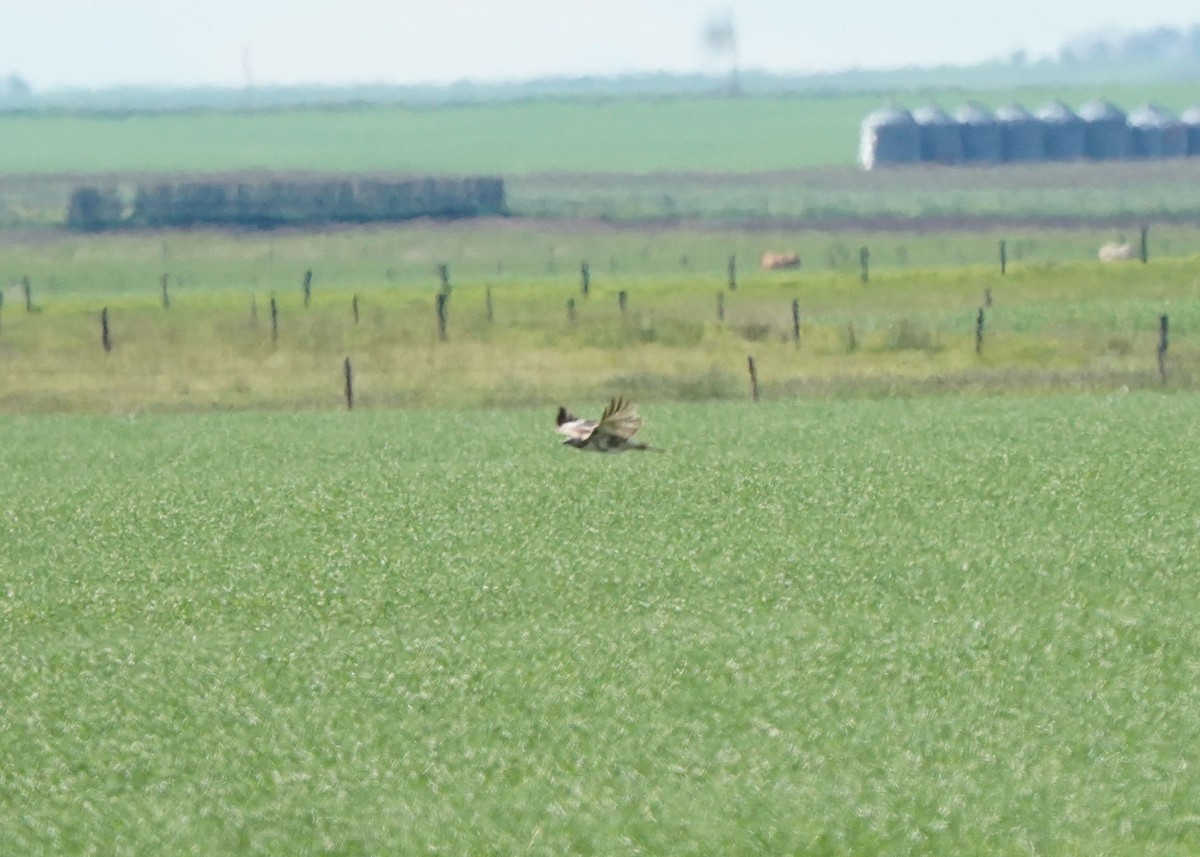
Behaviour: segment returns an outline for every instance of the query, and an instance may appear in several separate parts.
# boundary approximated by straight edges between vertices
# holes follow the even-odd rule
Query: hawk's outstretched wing
[[[598,440],[602,437],[614,439],[618,441],[628,441],[643,425],[642,418],[634,406],[626,400],[620,397],[614,397],[610,402],[603,413],[598,425],[593,430]]]

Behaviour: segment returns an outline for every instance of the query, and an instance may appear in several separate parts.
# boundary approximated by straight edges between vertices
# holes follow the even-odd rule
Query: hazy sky
[[[873,0],[716,0],[210,0],[0,0],[0,76],[17,73],[39,90],[61,87],[102,87],[116,84],[223,85],[298,83],[398,83],[505,80],[557,75],[603,75],[631,71],[717,72],[725,67],[704,45],[701,35],[705,22],[732,13],[743,67],[788,72],[969,62],[1006,56],[1023,47],[1035,56],[1053,53],[1067,38],[1091,31],[1191,25],[1200,22],[1197,0]]]

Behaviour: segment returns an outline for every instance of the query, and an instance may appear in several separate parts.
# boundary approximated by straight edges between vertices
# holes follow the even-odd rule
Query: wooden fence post
[[[163,273],[160,278],[161,294],[161,302],[164,309],[170,309],[170,299],[168,289],[169,274]]]
[[[727,267],[728,287],[731,292],[737,289],[736,270],[736,255],[730,255],[728,258]]]
[[[438,292],[436,299],[436,310],[438,325],[438,335],[440,341],[447,341],[447,309],[446,309],[449,293],[443,290]]]
[[[993,305],[993,301],[992,292],[991,288],[985,288],[983,298],[984,303],[984,307],[990,309]]]
[[[798,347],[800,340],[800,314],[799,299],[793,299],[791,304],[792,324],[792,334],[793,340]]]
[[[278,336],[278,306],[273,294],[270,299],[271,334],[273,344],[277,344]]]
[[[485,288],[485,306],[486,316],[489,323],[494,323],[494,312],[491,288],[490,285]]]
[[[724,324],[725,320],[725,307],[724,292],[717,292],[717,319],[719,324]]]
[[[353,321],[355,325],[358,325],[360,320],[359,303],[358,297],[355,293],[352,298],[352,309]]]
[[[312,276],[312,270],[308,269],[305,273],[303,281],[303,304],[306,308],[309,306],[311,297]]]
[[[443,264],[439,264],[437,268],[440,280],[441,290],[448,294],[451,290],[448,271],[448,265],[444,263]]]
[[[750,377],[752,400],[756,402],[759,400],[759,390],[757,372],[754,358],[751,354],[748,358],[748,371]]]
[[[574,298],[568,298],[567,303],[567,307],[568,321],[573,325],[576,321],[576,303]]]
[[[252,294],[252,299],[250,311],[250,321],[251,327],[257,327],[258,319],[258,313],[256,295]]]
[[[869,283],[869,260],[870,254],[867,246],[860,247],[860,267],[861,271],[860,275],[862,284]]]
[[[590,284],[590,265],[584,260],[581,264],[581,291],[582,295],[585,299],[589,296]]]
[[[101,322],[102,344],[106,353],[111,352],[112,348],[112,343],[110,331],[108,307],[103,307],[101,315]]]
[[[1168,316],[1164,314],[1159,318],[1160,338],[1157,350],[1158,365],[1161,379],[1164,384],[1167,378],[1167,373],[1165,359],[1168,348]]]
[[[1006,272],[1007,260],[1006,244],[1005,240],[1000,240],[999,245],[1000,272],[1003,276]]]
[[[352,411],[354,402],[353,381],[353,372],[350,358],[346,357],[344,361],[344,387],[347,409]]]
[[[625,290],[618,291],[618,305],[623,316],[626,313],[628,296]]]
[[[975,350],[977,354],[981,353],[983,341],[985,317],[984,309],[982,307],[978,309],[975,326]]]
[[[30,278],[26,275],[22,277],[22,283],[26,312],[32,312],[33,308],[31,286]]]
[[[1140,231],[1140,242],[1139,249],[1140,259],[1143,264],[1148,263],[1148,233],[1149,229],[1148,225],[1142,225]]]

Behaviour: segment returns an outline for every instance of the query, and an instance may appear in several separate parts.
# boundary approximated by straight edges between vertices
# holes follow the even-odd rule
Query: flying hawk
[[[599,421],[579,418],[560,406],[556,419],[557,431],[568,437],[563,443],[579,449],[606,453],[650,449],[648,444],[633,441],[632,437],[642,426],[642,419],[633,405],[621,397],[615,397],[608,404]]]

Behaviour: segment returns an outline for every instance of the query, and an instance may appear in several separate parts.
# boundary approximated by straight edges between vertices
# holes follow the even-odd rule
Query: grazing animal
[[[764,270],[771,270],[791,268],[796,268],[800,267],[800,259],[797,253],[782,253],[764,252],[760,258],[760,268]]]
[[[642,418],[632,404],[620,397],[613,397],[599,420],[580,419],[560,405],[556,419],[557,431],[567,437],[563,444],[579,449],[606,453],[650,449],[650,445],[632,440],[633,435],[643,426]]]
[[[1126,261],[1137,259],[1137,253],[1133,245],[1129,243],[1106,243],[1099,248],[1098,255],[1099,260],[1103,262]]]

